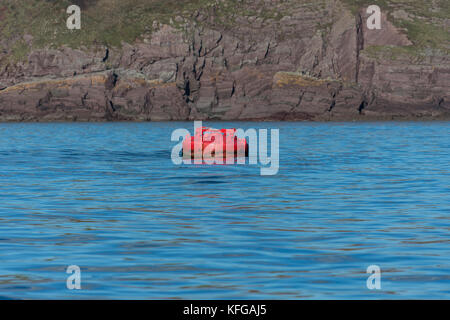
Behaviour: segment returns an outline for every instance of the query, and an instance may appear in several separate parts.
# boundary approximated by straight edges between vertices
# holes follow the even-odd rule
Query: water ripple
[[[165,123],[0,124],[0,299],[23,298],[120,298],[215,299],[384,298],[450,298],[450,275],[450,170],[450,124],[445,122],[421,123],[209,123],[212,127],[280,128],[280,170],[277,176],[261,176],[259,165],[230,166],[172,165],[171,158],[171,131],[182,126],[192,131],[192,123],[172,122]],[[81,266],[83,291],[75,292],[66,289],[66,267],[73,264]],[[373,264],[380,265],[382,272],[382,290],[374,292],[366,288],[366,267]]]

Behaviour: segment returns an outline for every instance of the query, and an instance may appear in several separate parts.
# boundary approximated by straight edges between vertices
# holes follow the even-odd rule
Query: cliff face
[[[367,16],[364,1],[254,0],[193,1],[185,0],[181,11],[168,13],[156,5],[152,10],[162,10],[161,16],[151,17],[151,28],[133,29],[137,36],[122,33],[92,36],[96,27],[92,14],[101,8],[104,1],[100,0],[87,5],[79,0],[87,27],[69,32],[64,39],[60,37],[54,23],[49,23],[35,35],[31,29],[17,27],[12,21],[17,14],[15,5],[0,5],[0,33],[7,34],[0,43],[0,121],[42,121],[65,120],[91,121],[112,120],[190,120],[194,119],[241,120],[321,120],[450,118],[449,14],[431,16],[432,10],[450,10],[434,0],[426,14],[411,13],[398,5],[383,7],[382,30],[368,30],[366,24]],[[113,19],[128,2],[138,7],[146,1],[121,1],[121,7],[113,1],[108,13],[112,31],[127,28],[126,22]],[[63,6],[47,1],[45,8],[54,11],[58,28],[65,25]],[[435,30],[429,28],[441,28],[441,39],[431,32],[428,40],[424,34]],[[48,43],[40,38],[43,33],[48,33]],[[425,25],[423,33],[415,29],[420,24]],[[142,7],[141,16],[148,12]],[[73,38],[82,40],[73,44]],[[393,21],[405,22],[400,26]],[[42,19],[35,15],[29,19]]]

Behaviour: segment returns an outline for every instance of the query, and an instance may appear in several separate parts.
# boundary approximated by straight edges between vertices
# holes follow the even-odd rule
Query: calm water
[[[184,127],[192,131],[193,122],[179,123],[28,124],[0,124],[0,298],[100,298],[269,299],[450,298],[450,123],[205,123],[217,127],[280,128],[280,170],[277,176],[260,176],[259,165],[219,166],[175,166],[170,160],[172,129]],[[82,290],[67,290],[65,269],[70,265],[81,266]],[[368,291],[366,267],[373,264],[381,267],[381,290]]]

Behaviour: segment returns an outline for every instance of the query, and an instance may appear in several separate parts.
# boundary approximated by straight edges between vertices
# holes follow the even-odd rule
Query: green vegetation
[[[167,23],[178,14],[184,11],[191,11],[206,6],[214,1],[202,0],[154,0],[150,1],[136,0],[99,0],[89,5],[84,5],[82,9],[82,30],[67,30],[66,25],[67,15],[66,8],[74,2],[66,0],[57,1],[35,0],[7,0],[0,10],[3,14],[0,23],[1,37],[11,38],[25,34],[33,35],[33,45],[37,47],[58,47],[62,45],[73,47],[89,46],[100,44],[111,46],[120,46],[122,42],[134,42],[140,35],[153,31],[153,21]]]
[[[450,7],[448,0],[343,0],[344,3],[351,9],[353,13],[357,13],[360,8],[364,8],[370,5],[378,5],[382,10],[386,10],[391,12],[394,10],[404,10],[413,15],[431,19],[431,18],[448,19]]]
[[[201,24],[208,24],[215,28],[239,30],[240,18],[257,18],[264,23],[273,23],[288,15],[292,6],[301,6],[310,11],[325,9],[326,1],[302,0],[280,0],[276,6],[270,2],[262,0],[89,0],[2,0],[0,4],[0,48],[8,52],[8,59],[15,61],[23,60],[31,49],[29,43],[35,48],[57,48],[65,45],[74,48],[85,48],[101,46],[120,47],[123,42],[132,43],[142,36],[150,34],[159,27],[159,23],[170,24],[175,28],[184,29],[185,21]],[[446,0],[342,0],[354,12],[371,4],[377,4],[389,13],[390,20],[400,28],[404,29],[416,49],[430,48],[449,49],[450,35],[443,22],[450,16],[450,1]],[[70,4],[79,4],[82,9],[82,30],[67,30],[66,25],[67,15],[66,10]],[[323,22],[316,27],[324,33],[329,32],[332,23]],[[406,17],[393,19],[392,13],[397,10],[408,13]],[[31,41],[25,41],[24,35],[32,36]],[[209,21],[208,16],[214,16],[214,21]]]
[[[153,32],[159,23],[169,24],[182,29],[184,19],[191,21],[200,16],[215,15],[215,23],[221,23],[225,26],[235,24],[235,16],[258,16],[264,20],[271,19],[276,20],[282,18],[282,14],[275,8],[270,7],[261,0],[254,2],[252,6],[241,0],[120,0],[75,1],[62,0],[58,1],[40,0],[3,0],[0,6],[0,37],[8,39],[13,39],[28,34],[33,36],[33,46],[38,47],[57,47],[65,45],[75,48],[94,45],[121,46],[122,42],[132,43],[141,36]],[[69,30],[65,27],[68,16],[66,8],[73,3],[78,3],[82,8],[82,30]]]
[[[370,5],[375,4],[379,6],[383,12],[387,12],[389,20],[400,29],[405,31],[409,39],[413,42],[414,46],[409,48],[382,48],[378,47],[369,49],[369,53],[384,52],[382,53],[392,52],[394,58],[398,55],[404,54],[415,56],[419,56],[425,52],[425,48],[439,49],[447,52],[450,48],[450,31],[446,25],[445,20],[450,17],[450,1],[446,0],[432,0],[428,1],[420,0],[343,0],[346,5],[356,14],[360,8],[366,8]]]
[[[27,56],[30,50],[29,45],[25,43],[25,41],[21,39],[15,42],[11,49],[11,58],[12,62],[16,62],[23,61]]]
[[[417,18],[412,21],[400,20],[397,25],[407,30],[408,36],[418,48],[422,48],[429,47],[434,48],[449,49],[450,41],[450,32],[441,26],[434,24],[430,22],[425,22]]]
[[[395,60],[399,59],[404,58],[412,59],[417,62],[422,61],[426,57],[427,53],[425,49],[421,49],[414,46],[371,46],[363,50],[365,54],[372,58],[384,60],[384,59]]]

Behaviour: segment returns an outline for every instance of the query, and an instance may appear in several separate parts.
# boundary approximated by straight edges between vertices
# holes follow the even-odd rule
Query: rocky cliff
[[[150,0],[45,1],[3,0],[0,8],[0,121],[11,121],[194,120],[305,120],[450,119],[449,0],[438,1],[262,0],[193,0],[175,1]],[[71,2],[82,7],[82,30],[66,30],[67,9]],[[369,4],[379,4],[382,10],[381,30],[368,30],[366,9]]]

